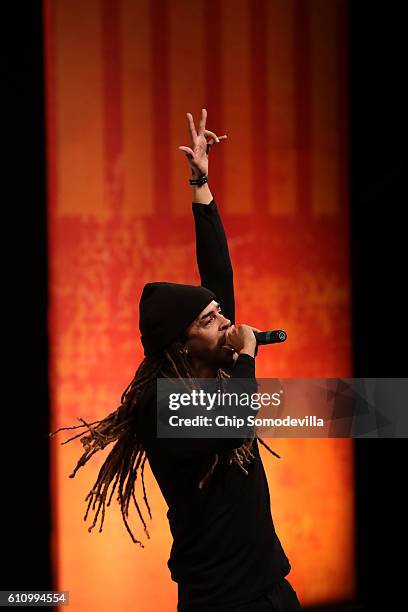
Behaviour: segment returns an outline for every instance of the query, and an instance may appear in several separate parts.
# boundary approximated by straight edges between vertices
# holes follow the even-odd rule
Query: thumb
[[[227,329],[226,334],[226,338],[228,338],[235,329],[235,325],[233,324]]]
[[[191,148],[185,146],[182,146],[178,147],[181,152],[185,153],[186,157],[187,157],[190,159],[192,159],[194,155],[194,153]]]

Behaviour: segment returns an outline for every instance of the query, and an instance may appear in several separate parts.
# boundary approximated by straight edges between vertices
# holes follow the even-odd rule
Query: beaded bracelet
[[[190,186],[191,185],[195,185],[200,186],[208,182],[208,175],[203,175],[198,178],[194,179],[189,179]]]

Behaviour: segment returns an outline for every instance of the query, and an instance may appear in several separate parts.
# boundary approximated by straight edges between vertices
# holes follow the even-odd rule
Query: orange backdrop
[[[80,0],[44,0],[47,98],[49,214],[49,314],[52,429],[78,423],[77,416],[94,421],[115,409],[142,356],[138,330],[138,297],[145,282],[160,280],[198,284],[187,163],[177,147],[188,143],[185,113],[190,110],[197,119],[201,107],[208,108],[208,128],[228,136],[228,141],[212,150],[210,163],[211,187],[225,223],[235,272],[237,319],[265,329],[283,327],[289,334],[285,345],[261,349],[256,372],[261,377],[351,377],[350,296],[348,237],[346,41],[345,0]],[[166,565],[171,543],[164,501],[148,469],[147,484],[153,520],[145,550],[131,542],[114,497],[101,534],[84,524],[85,498],[108,451],[98,454],[72,479],[68,478],[83,448],[78,440],[62,446],[52,444],[53,532],[54,588],[70,590],[72,611],[174,612],[177,592]],[[289,576],[304,605],[352,596],[354,589],[352,440],[278,439],[272,445],[283,458],[280,462],[261,450],[270,485],[272,509],[277,531],[294,568]],[[143,538],[136,515],[132,517],[134,532]]]

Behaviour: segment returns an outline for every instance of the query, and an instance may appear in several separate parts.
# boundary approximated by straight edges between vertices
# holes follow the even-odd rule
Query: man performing
[[[285,577],[292,570],[275,530],[271,514],[268,485],[258,446],[258,441],[276,455],[257,435],[244,439],[167,439],[157,437],[157,378],[179,378],[248,379],[249,384],[255,384],[256,329],[244,324],[235,326],[235,309],[232,268],[224,229],[208,184],[208,157],[211,147],[225,139],[206,129],[207,111],[203,109],[197,132],[191,113],[187,115],[192,147],[180,146],[192,170],[193,209],[196,235],[196,250],[201,286],[154,281],[145,285],[140,301],[140,332],[145,356],[132,381],[122,394],[120,407],[102,420],[77,426],[88,430],[69,439],[80,437],[85,450],[70,477],[95,453],[111,443],[116,442],[100,470],[96,483],[88,495],[89,500],[85,520],[92,503],[97,507],[91,531],[102,509],[101,532],[108,489],[114,482],[107,502],[109,506],[116,484],[124,523],[134,542],[144,546],[133,534],[127,521],[129,504],[132,497],[147,537],[147,526],[135,493],[135,484],[140,467],[144,503],[151,517],[143,476],[146,458],[169,508],[167,513],[173,540],[168,566],[173,580],[178,583],[178,612],[294,612],[302,609],[295,592]]]

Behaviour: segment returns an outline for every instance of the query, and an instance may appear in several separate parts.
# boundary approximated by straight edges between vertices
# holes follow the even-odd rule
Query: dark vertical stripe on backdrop
[[[101,0],[102,30],[103,80],[104,132],[104,157],[105,195],[108,199],[112,219],[118,219],[123,202],[123,172],[121,163],[123,151],[122,89],[122,69],[120,19],[120,11],[121,3],[116,0]]]
[[[268,192],[269,187],[268,174],[268,149],[271,145],[267,136],[268,132],[268,104],[267,81],[267,63],[266,30],[267,19],[266,8],[266,0],[254,0],[250,5],[250,42],[251,56],[250,60],[251,72],[251,124],[252,128],[251,141],[252,175],[253,179],[252,198],[252,209],[256,215],[265,215],[267,210]]]
[[[310,160],[311,132],[310,91],[310,40],[309,15],[310,7],[309,0],[300,0],[294,3],[294,55],[293,62],[296,106],[295,111],[296,176],[296,205],[298,218],[309,218],[311,214],[311,167]]]
[[[222,38],[221,15],[221,3],[215,2],[204,2],[203,10],[204,14],[204,72],[205,101],[208,113],[208,128],[213,129],[221,135],[226,133],[224,120],[223,97],[222,66]],[[224,143],[215,150],[215,158],[209,162],[209,174],[211,174],[211,183],[214,187],[213,194],[218,206],[222,209],[225,191],[224,154]],[[211,27],[206,27],[206,24],[211,24]]]
[[[170,122],[171,118],[170,105],[170,95],[169,86],[170,82],[169,57],[169,5],[168,0],[151,2],[150,11],[151,26],[152,76],[153,132],[153,154],[152,165],[154,169],[154,193],[153,197],[155,214],[166,219],[172,209],[172,177],[170,167]]]

